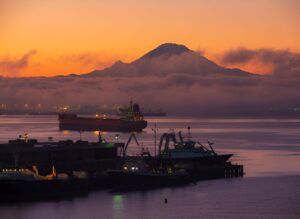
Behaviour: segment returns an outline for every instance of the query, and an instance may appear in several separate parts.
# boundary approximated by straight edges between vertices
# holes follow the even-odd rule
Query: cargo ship
[[[120,118],[107,118],[105,115],[101,117],[97,115],[94,117],[87,117],[79,116],[75,114],[59,114],[59,126],[60,130],[83,131],[99,131],[122,132],[140,132],[147,127],[147,122],[144,118],[140,111],[139,104],[133,104],[131,101],[129,107],[120,108]]]

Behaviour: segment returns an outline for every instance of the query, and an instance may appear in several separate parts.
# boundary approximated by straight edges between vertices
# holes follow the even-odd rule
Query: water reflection
[[[113,195],[112,199],[113,201],[113,214],[114,218],[119,219],[119,218],[123,218],[123,196],[119,194],[117,195]]]

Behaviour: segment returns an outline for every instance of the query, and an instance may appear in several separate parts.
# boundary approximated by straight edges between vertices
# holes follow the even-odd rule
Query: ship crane
[[[188,148],[195,148],[195,142],[190,140],[192,139],[191,138],[190,127],[188,127],[188,141],[184,141],[184,138],[181,131],[180,130],[178,134],[179,138],[179,142],[178,143],[175,134],[176,133],[165,133],[161,136],[159,146],[159,156],[161,156],[163,152],[168,152],[169,150],[170,141],[171,141],[178,147],[187,149]],[[209,148],[200,143],[199,141],[197,142],[202,150],[210,153],[214,155],[218,155],[217,154],[213,148],[212,145],[214,144],[208,140],[208,144]]]
[[[123,157],[127,156],[126,155],[126,152],[129,145],[132,140],[133,139],[134,139],[137,145],[140,146],[140,145],[136,137],[134,132],[132,133],[131,134],[125,146],[124,146],[122,151],[120,152],[123,153]]]
[[[162,146],[165,139],[164,150],[164,151],[168,151],[169,147],[170,140],[171,140],[175,143],[177,143],[176,137],[174,133],[164,133],[161,137],[159,145],[159,155],[161,155],[162,151]]]
[[[216,153],[213,148],[212,145],[215,143],[213,143],[208,140],[207,141],[212,153],[216,155]]]

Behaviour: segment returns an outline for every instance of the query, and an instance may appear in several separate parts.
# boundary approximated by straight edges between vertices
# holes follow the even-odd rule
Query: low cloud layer
[[[121,57],[108,55],[104,52],[91,52],[71,53],[50,57],[46,54],[41,51],[37,52],[35,49],[26,53],[18,58],[14,58],[7,56],[0,57],[0,76],[15,77],[19,77],[38,76],[43,75],[50,76],[72,74],[77,74],[89,72],[96,69],[102,69],[106,66],[110,66],[116,60]]]
[[[17,59],[4,58],[1,60],[0,61],[0,75],[17,76],[18,73],[25,68],[27,68],[29,64],[30,58],[38,52],[36,50],[32,50],[22,56],[21,58]]]
[[[174,74],[169,76],[157,77],[106,78],[98,77],[92,78],[69,77],[12,79],[4,78],[0,79],[0,85],[1,89],[0,98],[0,103],[23,103],[36,104],[40,103],[44,105],[67,104],[99,104],[118,105],[128,103],[130,99],[140,103],[143,107],[155,109],[162,108],[170,114],[189,115],[243,115],[262,114],[268,111],[273,110],[290,109],[299,108],[300,98],[299,86],[300,82],[300,77],[287,77],[281,78],[268,76],[251,78],[208,76],[197,76],[182,74]]]
[[[300,53],[293,52],[289,50],[278,50],[265,48],[261,49],[254,50],[243,48],[239,48],[237,49],[231,50],[224,53],[221,60],[222,64],[228,65],[243,64],[258,62],[264,65],[271,65],[273,74],[300,74]]]

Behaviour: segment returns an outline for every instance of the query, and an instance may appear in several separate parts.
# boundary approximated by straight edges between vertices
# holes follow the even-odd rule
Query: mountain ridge
[[[198,53],[188,48],[184,45],[173,43],[164,43],[135,60],[130,63],[125,63],[119,60],[109,67],[101,70],[95,70],[89,73],[80,75],[83,77],[94,77],[109,76],[116,77],[116,76],[125,77],[158,76],[164,76],[172,74],[180,74],[201,75],[205,76],[209,75],[232,76],[246,76],[255,75],[255,74],[243,71],[239,69],[231,69],[220,66]]]

